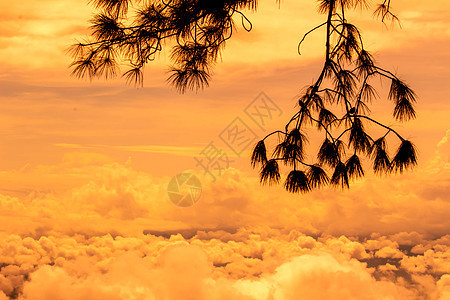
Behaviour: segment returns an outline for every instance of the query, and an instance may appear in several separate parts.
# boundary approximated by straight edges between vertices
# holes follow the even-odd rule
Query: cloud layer
[[[0,257],[0,298],[9,299],[181,299],[201,299],[297,299],[299,294],[311,299],[447,299],[450,287],[450,250],[448,189],[450,174],[445,150],[448,144],[448,133],[437,145],[434,157],[415,172],[384,178],[371,176],[355,183],[349,191],[321,190],[302,196],[286,194],[281,187],[261,187],[256,178],[231,168],[213,183],[202,177],[203,195],[197,204],[188,208],[175,207],[167,198],[167,178],[155,177],[111,161],[107,157],[86,153],[71,153],[58,166],[42,166],[5,174],[11,182],[11,190],[0,195],[0,220],[4,226],[1,234]],[[18,183],[18,178],[41,178],[26,189]]]
[[[430,249],[412,249],[396,241],[404,239],[409,234],[403,233],[393,236],[368,237],[361,240],[351,240],[343,236],[339,237],[323,236],[314,238],[293,230],[260,229],[242,229],[234,233],[222,231],[197,232],[195,236],[187,240],[178,234],[167,238],[150,235],[128,238],[107,235],[88,238],[82,236],[62,237],[21,238],[13,235],[2,239],[1,255],[2,264],[0,286],[3,294],[13,298],[38,300],[45,299],[224,299],[298,299],[299,294],[308,299],[411,299],[446,299],[450,285],[447,275],[449,271],[450,235],[437,240],[424,240],[418,233],[411,233],[422,240],[421,247]]]

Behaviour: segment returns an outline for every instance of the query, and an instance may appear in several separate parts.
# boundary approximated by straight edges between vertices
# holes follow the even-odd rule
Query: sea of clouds
[[[449,131],[437,146],[435,156],[413,172],[381,178],[370,175],[365,179],[355,182],[348,191],[324,189],[305,195],[289,195],[280,187],[261,187],[257,179],[234,169],[229,170],[215,182],[204,184],[202,198],[193,207],[183,208],[174,205],[167,200],[167,183],[170,178],[156,178],[144,172],[135,171],[130,165],[112,162],[98,154],[71,153],[58,166],[43,166],[0,174],[1,179],[10,183],[11,189],[0,194],[0,299],[40,300],[91,299],[327,299],[450,299],[450,218],[449,192],[450,170]]]

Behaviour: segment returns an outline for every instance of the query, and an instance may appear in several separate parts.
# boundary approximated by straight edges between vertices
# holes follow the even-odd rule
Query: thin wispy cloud
[[[58,143],[53,146],[72,149],[88,149],[92,150],[109,149],[113,149],[120,150],[128,152],[136,152],[157,153],[174,155],[181,156],[186,156],[193,157],[197,155],[202,151],[204,147],[197,147],[175,146],[153,145],[139,145],[129,146],[107,145],[84,145],[74,144]]]

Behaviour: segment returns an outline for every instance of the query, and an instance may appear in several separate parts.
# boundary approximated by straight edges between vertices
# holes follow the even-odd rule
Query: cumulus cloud
[[[212,184],[197,172],[203,183],[201,200],[189,208],[179,208],[168,201],[167,190],[168,177],[158,178],[132,168],[131,164],[121,164],[113,162],[107,157],[93,153],[72,153],[65,156],[60,165],[31,167],[20,171],[2,172],[1,176],[15,192],[8,195],[0,195],[0,218],[7,224],[4,230],[9,233],[40,235],[52,232],[91,234],[106,233],[140,233],[146,230],[154,231],[200,229],[234,229],[246,226],[261,226],[295,228],[309,234],[327,233],[333,235],[367,236],[373,233],[388,235],[400,244],[417,245],[426,237],[439,237],[448,233],[450,208],[447,199],[447,188],[450,177],[450,171],[443,164],[437,177],[431,175],[436,169],[423,166],[414,172],[382,178],[371,176],[355,183],[350,190],[337,193],[330,188],[300,196],[286,193],[281,186],[271,187],[260,186],[257,178],[235,169],[229,169]]]
[[[215,280],[210,277],[211,266],[205,254],[199,247],[183,245],[173,245],[160,252],[155,263],[135,252],[130,252],[120,255],[111,262],[106,270],[100,272],[94,270],[92,265],[87,267],[88,271],[78,274],[81,268],[77,268],[76,272],[65,267],[45,266],[33,273],[30,277],[30,281],[23,286],[23,293],[20,299],[64,299],[181,299],[226,299],[230,297],[234,299],[248,299],[240,296],[239,290],[233,291],[230,284],[225,280]]]
[[[32,299],[85,299],[89,295],[94,299],[153,299],[163,294],[168,299],[185,299],[195,291],[198,299],[293,299],[299,294],[314,298],[358,298],[362,293],[368,299],[445,299],[448,292],[450,241],[448,216],[450,212],[446,190],[441,188],[450,178],[450,174],[444,163],[438,170],[430,163],[413,172],[386,178],[369,177],[355,183],[350,190],[337,193],[331,189],[324,189],[300,196],[289,194],[280,187],[261,187],[256,178],[240,170],[230,169],[212,183],[197,173],[203,184],[202,198],[193,206],[186,208],[176,207],[167,199],[167,184],[170,178],[156,177],[135,169],[129,164],[120,164],[102,155],[81,152],[67,155],[59,165],[31,167],[1,175],[12,183],[11,187],[23,192],[0,196],[0,220],[3,224],[0,249],[0,297]],[[27,186],[20,185],[19,178],[26,179]],[[426,176],[438,172],[439,177]]]
[[[450,275],[446,274],[441,277],[437,283],[437,287],[438,285],[440,299],[444,300],[446,299],[450,299]]]
[[[450,129],[446,131],[446,135],[438,142],[435,152],[434,157],[430,166],[436,168],[436,171],[439,171],[441,169],[447,169],[447,171],[450,167]]]
[[[342,237],[325,236],[317,237],[308,236],[295,230],[262,228],[240,229],[234,233],[216,232],[200,232],[188,240],[177,234],[166,238],[153,235],[144,235],[133,237],[113,237],[109,235],[90,237],[80,236],[50,236],[37,239],[3,234],[0,249],[0,290],[9,297],[19,294],[19,299],[85,299],[90,295],[91,299],[188,299],[194,293],[198,299],[276,299],[294,299],[301,294],[310,299],[345,299],[367,297],[364,299],[439,299],[437,295],[446,294],[449,250],[431,251],[419,256],[405,254],[401,260],[391,256],[381,257],[376,253],[385,248],[386,236],[358,241]],[[425,240],[426,245],[433,245],[437,240]]]
[[[102,272],[95,271],[90,267],[80,274],[81,266],[75,272],[69,268],[45,265],[30,275],[30,280],[25,283],[20,299],[50,299],[193,299],[245,299],[275,299],[279,300],[298,299],[299,294],[308,299],[347,299],[351,298],[366,299],[411,299],[412,293],[405,288],[397,286],[391,282],[375,280],[363,264],[355,260],[340,260],[325,252],[320,252],[294,257],[281,265],[272,273],[266,273],[254,280],[242,279],[233,280],[227,277],[212,277],[212,265],[199,246],[178,245],[169,247],[160,253],[155,263],[135,252],[129,252],[115,258],[110,264],[107,270]]]

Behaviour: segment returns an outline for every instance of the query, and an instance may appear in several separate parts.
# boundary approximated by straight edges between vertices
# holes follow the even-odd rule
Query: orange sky
[[[417,120],[396,125],[390,118],[392,108],[383,97],[373,108],[374,115],[386,121],[415,142],[419,153],[419,165],[414,171],[388,177],[377,177],[369,172],[366,178],[353,183],[348,191],[327,188],[304,195],[288,194],[281,186],[261,187],[256,172],[249,167],[249,148],[239,158],[221,141],[220,134],[238,116],[260,137],[283,126],[293,113],[296,95],[318,75],[322,56],[322,36],[318,31],[305,42],[302,57],[296,53],[297,44],[303,33],[324,19],[316,11],[316,1],[284,0],[279,10],[276,1],[260,1],[257,13],[248,13],[254,25],[250,34],[242,29],[229,41],[209,88],[202,92],[180,95],[166,83],[168,62],[164,53],[155,64],[147,66],[143,88],[130,87],[122,80],[78,80],[70,76],[70,58],[65,51],[75,38],[88,34],[87,22],[95,10],[85,2],[72,0],[18,1],[0,1],[0,241],[0,300],[18,295],[18,299],[195,299],[185,296],[194,293],[198,299],[298,299],[298,294],[313,299],[450,299],[450,130],[449,121],[450,3],[446,1],[393,0],[393,7],[400,17],[402,26],[389,28],[372,19],[371,13],[355,14],[351,17],[362,30],[365,43],[380,65],[395,72],[413,88],[418,95]],[[188,208],[177,207],[168,201],[167,186],[171,176],[188,169],[201,179],[203,191],[199,202]],[[193,159],[211,142],[222,148],[233,160],[228,170],[213,183]],[[261,130],[243,111],[262,91],[271,98],[282,111]]]

